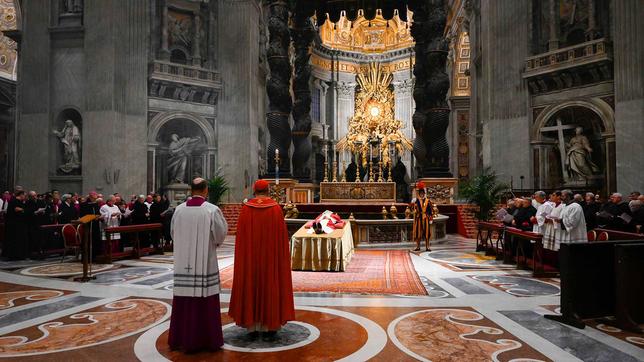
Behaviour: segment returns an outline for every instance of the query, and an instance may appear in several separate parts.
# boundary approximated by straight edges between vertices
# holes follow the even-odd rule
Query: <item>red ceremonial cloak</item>
[[[281,208],[273,199],[260,197],[251,200],[244,205],[239,217],[236,235],[233,283],[228,315],[240,326],[251,330],[272,331],[277,330],[288,321],[295,319],[288,234]]]

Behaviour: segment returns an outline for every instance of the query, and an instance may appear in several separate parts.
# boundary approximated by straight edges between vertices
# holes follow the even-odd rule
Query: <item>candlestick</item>
[[[378,164],[379,167],[378,182],[383,182],[383,167],[382,169],[383,164],[382,161],[379,161]]]
[[[374,182],[373,168],[373,164],[371,160],[369,160],[369,182]]]
[[[362,163],[361,160],[359,151],[356,155],[355,159],[356,169],[356,175],[355,182],[361,182],[360,175],[360,167]]]
[[[279,185],[279,159],[280,161],[279,154],[279,150],[277,147],[275,150],[275,175],[276,173],[275,185]]]
[[[324,177],[323,182],[328,182],[328,163],[325,159],[324,164]]]
[[[387,182],[391,182],[393,181],[392,178],[392,163],[390,159],[389,164],[388,171],[388,175]]]
[[[337,179],[337,161],[335,160],[334,159],[333,163],[332,178],[333,176],[332,182],[338,182]]]
[[[344,159],[342,162],[342,175],[341,182],[346,182],[346,162]]]

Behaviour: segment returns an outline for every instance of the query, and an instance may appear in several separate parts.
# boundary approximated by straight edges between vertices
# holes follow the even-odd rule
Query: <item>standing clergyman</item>
[[[562,201],[565,205],[561,213],[561,223],[562,227],[561,236],[561,243],[571,243],[588,242],[585,219],[582,207],[573,200],[573,194],[571,190],[563,190],[561,193],[562,197]]]
[[[262,331],[264,341],[274,341],[278,330],[290,320],[295,318],[288,233],[281,208],[278,203],[269,197],[269,183],[264,180],[257,180],[254,185],[255,198],[245,203],[239,217],[235,246],[233,286],[231,296],[229,314],[237,325],[247,329],[252,338],[257,338]]]
[[[171,349],[189,353],[201,350],[218,350],[223,344],[223,335],[221,326],[220,303],[219,295],[220,283],[216,251],[216,247],[223,243],[228,227],[221,211],[218,207],[206,201],[209,186],[204,178],[197,178],[192,181],[191,188],[192,198],[176,207],[172,220],[171,232],[174,243],[174,296],[168,341]]]

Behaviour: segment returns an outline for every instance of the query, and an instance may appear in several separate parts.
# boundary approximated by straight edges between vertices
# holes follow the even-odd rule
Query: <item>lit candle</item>
[[[275,184],[278,185],[279,185],[279,150],[277,147],[275,150],[275,171],[276,177]]]

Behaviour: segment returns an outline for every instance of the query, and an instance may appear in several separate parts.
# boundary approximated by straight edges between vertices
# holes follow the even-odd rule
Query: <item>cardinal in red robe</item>
[[[255,339],[262,331],[264,340],[274,340],[278,330],[290,320],[295,319],[288,234],[281,207],[272,199],[268,197],[269,185],[265,180],[259,180],[254,184],[255,197],[244,204],[238,220],[235,247],[234,273],[229,315],[237,325],[247,329]]]

